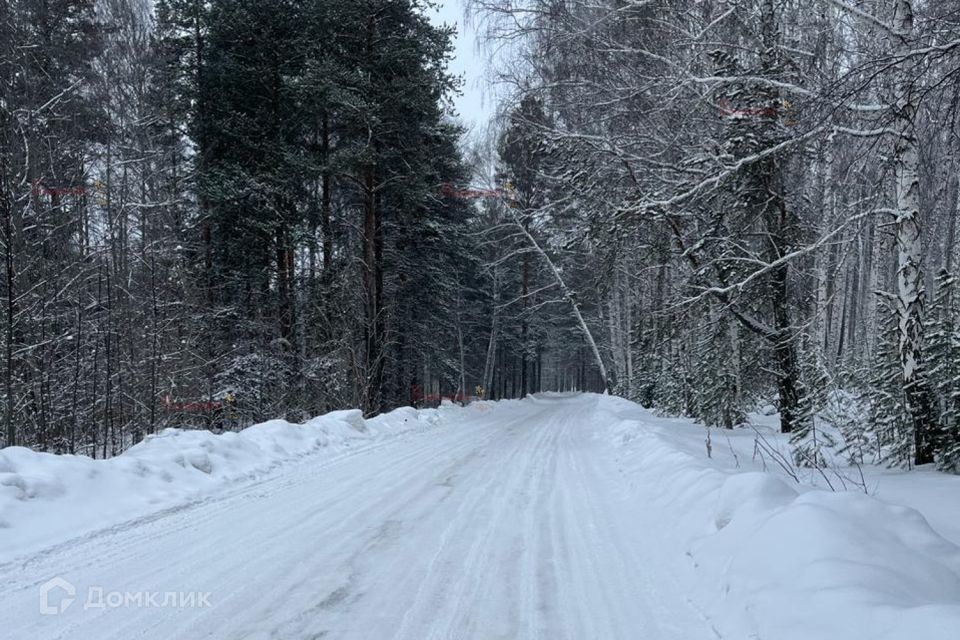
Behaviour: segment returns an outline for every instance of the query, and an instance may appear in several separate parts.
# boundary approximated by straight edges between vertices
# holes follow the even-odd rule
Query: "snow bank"
[[[724,638],[759,638],[775,640],[867,640],[916,638],[954,640],[960,636],[960,548],[937,534],[918,511],[854,492],[832,492],[788,482],[775,474],[719,468],[703,453],[700,457],[690,451],[691,434],[674,421],[662,419],[624,400],[600,398],[598,404],[610,427],[605,436],[618,447],[619,463],[644,502],[657,511],[665,545],[676,545],[693,560],[694,569],[688,578],[691,595]]]
[[[336,411],[298,425],[275,419],[240,431],[215,434],[208,431],[169,429],[149,437],[115,458],[95,461],[87,456],[42,454],[19,446],[0,449],[0,563],[39,549],[112,525],[178,508],[202,498],[230,483],[259,478],[279,465],[313,454],[332,456],[356,446],[371,445],[398,434],[437,425],[463,408],[447,406],[419,411],[406,407],[365,421],[358,410]]]

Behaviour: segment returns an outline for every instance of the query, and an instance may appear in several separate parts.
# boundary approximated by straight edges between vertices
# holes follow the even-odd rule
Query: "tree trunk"
[[[322,121],[322,136],[321,149],[324,165],[322,176],[321,197],[321,227],[323,239],[323,269],[325,281],[328,282],[331,275],[333,244],[331,217],[331,180],[330,157],[330,130],[328,114],[324,113]]]
[[[528,361],[527,357],[528,345],[528,325],[527,312],[528,302],[530,273],[529,254],[524,252],[522,259],[522,269],[521,284],[522,288],[521,335],[520,372],[520,397],[525,397],[529,391],[528,376]]]
[[[0,195],[0,207],[3,207],[5,258],[6,310],[5,345],[5,374],[4,379],[5,401],[5,429],[7,446],[13,446],[17,445],[16,430],[14,419],[14,408],[15,402],[13,386],[14,364],[13,351],[15,307],[15,275],[13,226],[12,221],[12,203],[4,183]],[[6,183],[6,174],[5,167],[0,167],[3,173],[0,177]],[[0,155],[6,155],[0,151]]]
[[[497,308],[499,304],[499,278],[495,271],[492,277],[492,310],[491,325],[483,376],[482,385],[485,397],[490,397],[493,390],[493,382],[494,370],[497,362],[496,358],[499,323],[499,316]]]
[[[931,439],[934,423],[931,400],[923,370],[923,344],[924,290],[921,261],[922,249],[919,214],[919,152],[915,129],[916,99],[914,95],[912,65],[904,63],[898,72],[895,117],[898,133],[894,151],[896,207],[897,277],[899,324],[899,352],[904,390],[914,429],[915,463],[919,465],[933,462],[933,452]],[[909,51],[913,40],[913,9],[910,0],[895,0],[894,7],[893,29],[897,52],[902,55]]]
[[[365,309],[366,315],[364,331],[365,337],[365,392],[364,415],[375,415],[382,410],[382,381],[384,368],[383,355],[383,331],[384,321],[382,317],[382,245],[380,224],[377,208],[374,167],[368,167],[365,176],[365,194],[363,228],[363,278],[366,302]]]
[[[568,288],[560,272],[547,254],[523,224],[515,220],[516,224],[531,246],[543,259],[553,275],[566,301],[570,304],[571,310],[590,349],[601,380],[602,391],[606,394],[615,383],[608,376],[607,370],[598,347],[589,328],[584,319],[573,291]]]

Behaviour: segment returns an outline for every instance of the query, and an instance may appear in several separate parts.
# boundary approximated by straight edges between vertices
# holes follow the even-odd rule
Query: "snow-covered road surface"
[[[614,448],[595,436],[597,396],[546,398],[478,407],[455,424],[409,434],[332,460],[309,456],[261,480],[233,485],[215,498],[76,539],[0,567],[0,637],[13,640],[194,639],[437,639],[701,640],[718,636],[688,600],[674,575],[678,559],[663,551],[656,516],[638,507],[616,465]],[[57,575],[76,589],[76,600],[60,615],[40,615],[40,586]],[[167,592],[209,595],[209,606],[143,606],[163,604]],[[115,605],[123,593],[131,596],[122,606],[87,607],[90,592]]]

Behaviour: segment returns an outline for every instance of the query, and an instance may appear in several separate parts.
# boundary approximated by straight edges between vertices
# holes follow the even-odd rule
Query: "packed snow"
[[[785,443],[767,424],[726,432],[656,415],[630,402],[609,396],[545,394],[523,400],[424,410],[403,409],[366,421],[355,411],[332,413],[301,424],[273,421],[235,433],[167,430],[109,461],[41,454],[15,448],[0,450],[0,623],[9,638],[321,638],[532,638],[680,640],[723,638],[794,640],[955,639],[960,623],[960,515],[957,504],[960,479],[926,470],[907,473],[865,467],[863,485],[832,492],[820,476],[779,467],[769,456]],[[65,581],[76,597],[61,611],[39,613],[40,592],[51,578]]]
[[[178,509],[211,495],[232,483],[259,478],[277,467],[308,455],[328,457],[376,444],[392,436],[436,425],[442,412],[457,411],[449,405],[439,409],[417,411],[407,407],[365,421],[358,410],[336,411],[300,424],[275,419],[237,432],[214,433],[200,430],[167,429],[144,440],[116,457],[98,461],[85,456],[55,455],[10,446],[0,451],[0,563],[68,538],[169,509]]]

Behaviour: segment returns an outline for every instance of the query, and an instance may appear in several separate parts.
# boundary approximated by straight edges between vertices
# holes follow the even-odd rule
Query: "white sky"
[[[475,30],[465,26],[463,0],[438,0],[439,7],[437,11],[428,11],[430,19],[437,24],[453,25],[457,27],[455,57],[450,66],[452,72],[464,78],[463,95],[456,98],[455,102],[456,110],[468,128],[481,128],[493,113],[495,105],[489,88],[484,77],[485,65],[484,57],[477,51]]]

